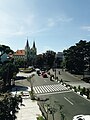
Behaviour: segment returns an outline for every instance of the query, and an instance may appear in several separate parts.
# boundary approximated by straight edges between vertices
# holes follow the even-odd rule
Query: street
[[[65,116],[66,120],[72,120],[72,119],[74,115],[83,114],[90,114],[90,101],[79,95],[71,90],[70,90],[56,81],[54,80],[55,81],[50,81],[50,80],[49,76],[48,78],[43,78],[42,76],[38,76],[36,73],[35,76],[32,78],[33,82],[34,89],[36,96],[40,97],[42,99],[49,98],[49,100],[44,104],[51,104],[49,105],[55,107],[56,110],[54,114],[55,120],[59,120],[60,118],[60,114],[59,105],[63,105],[63,107],[62,111]],[[75,77],[70,74],[65,72],[61,72],[61,75],[59,77],[60,80],[61,78],[65,81],[68,81],[69,84],[71,82],[78,83],[79,86],[80,80],[77,80],[79,79]],[[25,79],[20,81],[21,80],[16,81],[17,86],[18,84],[21,85],[19,84],[26,86],[30,86],[30,83]],[[49,120],[52,120],[52,114],[48,114]],[[84,82],[82,81],[80,82],[83,83],[84,86]],[[57,73],[58,75],[58,72]]]
[[[87,100],[81,96],[80,96],[75,93],[70,91],[71,92],[64,92],[56,94],[51,94],[44,96],[46,95],[42,96],[38,96],[42,98],[40,99],[50,98],[50,100],[45,103],[48,103],[49,102],[51,106],[54,106],[57,110],[55,114],[55,120],[59,120],[60,118],[60,110],[59,112],[58,108],[59,110],[58,105],[63,105],[63,110],[62,108],[63,113],[65,116],[66,120],[72,120],[72,119],[74,115],[83,114],[90,114],[90,101]],[[55,102],[55,100],[58,104],[57,106]]]

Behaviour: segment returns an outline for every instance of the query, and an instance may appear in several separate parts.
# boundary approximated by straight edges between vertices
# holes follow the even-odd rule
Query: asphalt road
[[[90,83],[87,83],[82,80],[81,81],[82,75],[73,75],[68,72],[63,70],[63,71],[60,69],[56,69],[56,77],[57,75],[60,81],[62,78],[63,82],[64,82],[73,86],[79,87],[78,86],[80,85],[83,89],[83,87],[88,88],[90,88]],[[50,71],[51,73],[55,75],[55,71],[54,73],[51,69]],[[59,76],[58,72],[59,70],[61,74]]]
[[[37,73],[33,78],[34,82],[34,86],[45,85],[58,84],[56,81],[50,81],[50,77],[46,78],[43,78],[42,75],[38,76]]]
[[[48,103],[53,107],[54,105],[54,107],[57,111],[55,113],[55,120],[60,120],[60,116],[59,105],[63,105],[62,113],[65,115],[65,120],[72,120],[72,119],[74,115],[83,114],[90,114],[90,101],[87,100],[81,96],[80,96],[75,93],[70,91],[71,92],[64,92],[56,94],[43,96],[39,96],[41,97],[41,99],[49,98],[49,102],[48,100],[45,104],[49,104]],[[51,116],[49,113],[49,117],[51,118]]]
[[[56,92],[52,92],[52,94],[50,93],[51,94],[44,93],[46,94],[38,94],[36,95],[42,98],[40,99],[48,98],[51,100],[47,101],[51,106],[55,107],[56,111],[54,115],[55,115],[55,120],[59,120],[60,118],[59,104],[62,105],[64,105],[63,110],[63,114],[65,114],[66,120],[72,120],[72,119],[74,115],[83,114],[90,114],[90,101],[77,94],[72,91],[71,91],[67,90],[69,91]],[[49,76],[48,78],[43,78],[42,76],[38,76],[37,73],[33,78],[33,83],[34,87],[37,86],[51,85],[58,84],[60,84],[55,81],[50,81],[50,80]],[[72,81],[75,82],[79,82],[77,81],[81,82],[77,79],[79,78],[74,77],[71,75],[65,72],[61,72],[61,76],[60,74],[59,79],[63,78],[65,81],[72,82]],[[30,83],[25,79],[23,80],[18,80],[16,83],[20,85],[20,84],[24,86],[30,86]],[[52,120],[52,116],[53,115],[49,114],[49,118],[51,118],[48,120]],[[57,105],[56,103],[57,101]],[[46,102],[45,104],[47,104]],[[57,73],[58,75],[58,72]]]
[[[54,104],[54,101],[58,101],[58,104],[63,105],[64,105],[63,110],[64,115],[65,113],[66,120],[72,120],[72,119],[74,115],[83,114],[90,114],[90,101],[84,98],[76,93],[75,93],[72,91],[64,91],[64,92],[62,91],[61,93],[48,94],[44,94],[46,95],[42,96],[41,95],[42,99],[46,97],[46,98],[48,97],[50,98],[49,103],[53,105],[51,106],[55,106],[56,105],[56,109],[58,109],[58,106],[57,106],[55,102]],[[39,85],[43,86],[42,85],[59,84],[55,81],[50,81],[50,79],[48,78],[43,78],[42,76],[38,76],[36,75],[34,79],[36,80],[35,82],[35,86]],[[64,81],[69,82],[75,82],[80,83],[80,80],[76,77],[75,77],[67,72],[65,72],[61,71],[61,75],[59,75],[59,79],[61,79],[61,77]],[[57,112],[55,114],[55,120],[59,120],[60,118],[60,114],[59,110],[57,110]],[[49,115],[50,118],[53,118],[51,117],[53,116]],[[57,71],[57,76],[58,74],[58,69]],[[82,80],[81,82],[83,82]]]
[[[56,69],[56,76],[58,76],[58,78],[63,80],[65,82],[78,82],[82,80],[80,80],[81,76],[79,77],[80,78],[76,77],[68,72],[63,70],[62,72],[62,69]],[[50,72],[55,75],[55,71],[54,73],[52,69],[51,68]],[[58,73],[60,70],[60,76]]]

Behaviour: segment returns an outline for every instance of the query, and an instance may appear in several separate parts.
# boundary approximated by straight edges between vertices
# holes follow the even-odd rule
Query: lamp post
[[[54,64],[54,68],[55,76],[55,81],[56,79],[56,69],[57,63],[56,65],[56,60],[55,58]]]
[[[55,81],[56,79],[56,67],[55,69]]]

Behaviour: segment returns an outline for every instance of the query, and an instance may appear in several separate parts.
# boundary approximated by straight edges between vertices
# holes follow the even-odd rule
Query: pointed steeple
[[[35,40],[33,43],[33,48],[37,48],[35,46]]]
[[[27,38],[26,47],[28,48],[29,47],[28,36]]]

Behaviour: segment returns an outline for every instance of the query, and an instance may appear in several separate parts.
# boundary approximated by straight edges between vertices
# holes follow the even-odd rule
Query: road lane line
[[[48,82],[44,79],[43,78],[44,82]]]
[[[64,99],[70,103],[72,105],[74,105],[68,98],[64,97]]]

